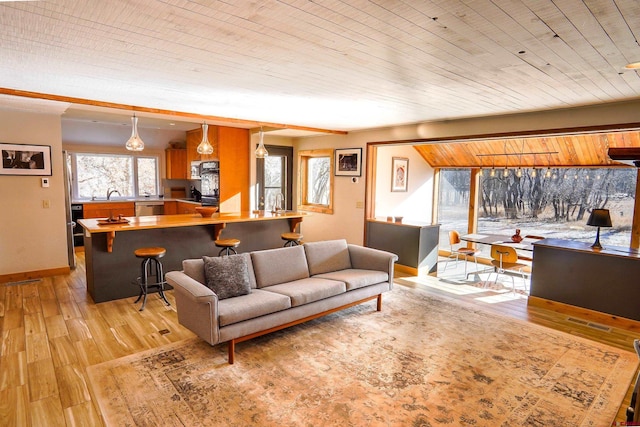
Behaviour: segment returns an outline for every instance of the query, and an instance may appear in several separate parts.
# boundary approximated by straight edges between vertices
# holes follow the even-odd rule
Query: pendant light
[[[265,146],[264,145],[263,138],[263,134],[262,127],[259,133],[259,143],[255,153],[256,158],[264,158],[268,156],[268,152]]]
[[[130,138],[126,143],[126,149],[132,151],[142,151],[144,148],[144,143],[138,134],[137,126],[138,118],[133,114],[132,121],[132,133]]]
[[[202,132],[203,134],[202,139],[197,148],[197,152],[200,154],[209,155],[213,153],[214,149],[208,139],[208,126],[205,121],[202,125]]]

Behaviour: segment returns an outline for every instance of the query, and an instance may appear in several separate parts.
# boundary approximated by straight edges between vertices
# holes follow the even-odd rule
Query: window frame
[[[158,155],[140,153],[140,155],[116,153],[105,153],[78,151],[69,151],[72,180],[71,184],[72,196],[72,200],[85,201],[92,200],[92,197],[81,197],[79,191],[77,169],[77,162],[76,155],[87,156],[112,157],[127,157],[131,159],[132,175],[132,196],[114,196],[109,200],[120,200],[145,197],[147,195],[141,195],[139,191],[138,178],[138,160],[142,158],[147,158],[155,160],[156,168],[156,174],[155,178],[156,186],[156,194],[151,194],[148,196],[156,197],[160,196],[160,191],[162,186],[161,181],[161,161]],[[106,195],[96,195],[96,199],[106,199]]]
[[[297,210],[305,211],[328,214],[333,214],[334,178],[334,149],[316,149],[314,150],[302,150],[298,152],[299,183],[298,202]],[[307,176],[309,160],[315,158],[325,158],[329,159],[330,168],[329,173],[329,190],[328,205],[312,203],[308,202],[309,186]]]

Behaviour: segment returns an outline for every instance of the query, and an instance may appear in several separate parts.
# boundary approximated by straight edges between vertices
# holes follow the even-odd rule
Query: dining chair
[[[492,274],[496,273],[496,277],[493,283],[497,283],[498,278],[501,274],[511,277],[512,283],[513,291],[515,294],[515,281],[513,275],[508,273],[515,273],[520,275],[524,281],[525,285],[525,292],[527,289],[527,282],[530,278],[531,272],[531,266],[523,263],[518,262],[518,255],[515,248],[508,246],[495,244],[491,246],[491,263],[494,267],[494,271],[490,273],[486,281],[489,282]]]
[[[477,258],[476,254],[480,251],[469,247],[456,246],[461,244],[460,236],[458,232],[454,230],[450,230],[448,234],[449,238],[450,250],[450,254],[446,261],[444,266],[443,271],[447,268],[449,261],[455,260],[454,266],[457,266],[458,261],[460,261],[461,256],[465,263],[465,279],[467,276],[467,257],[473,257],[476,266],[476,270],[478,270]]]

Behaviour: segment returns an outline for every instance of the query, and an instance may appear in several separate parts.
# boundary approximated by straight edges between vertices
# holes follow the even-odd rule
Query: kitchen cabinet
[[[197,147],[202,138],[202,129],[198,128],[187,132],[187,168],[193,161],[220,160],[220,212],[240,212],[249,210],[250,166],[250,134],[248,129],[220,126],[209,126],[208,137],[214,148],[213,155],[202,156],[197,153]]]
[[[167,215],[171,215],[178,214],[178,212],[177,201],[165,201],[164,204],[164,214]]]
[[[240,212],[249,210],[250,168],[250,135],[248,129],[220,126],[218,129],[218,142],[220,165],[220,212]]]
[[[188,177],[191,177],[190,168],[191,162],[196,161],[215,160],[219,160],[218,141],[218,127],[210,125],[208,128],[208,139],[214,149],[213,153],[210,155],[202,155],[197,152],[197,147],[202,139],[202,127],[188,131],[186,132],[186,164],[185,169]]]
[[[187,149],[177,149],[171,148],[165,150],[166,156],[166,179],[188,179],[187,170],[188,172],[187,161]]]
[[[130,216],[135,216],[135,206],[134,202],[94,202],[83,204],[83,218],[102,218],[117,217],[119,214],[125,217]]]
[[[177,206],[177,214],[193,214],[197,213],[196,208],[197,207],[201,206],[201,204],[199,203],[192,203],[186,202],[178,201],[176,202]]]

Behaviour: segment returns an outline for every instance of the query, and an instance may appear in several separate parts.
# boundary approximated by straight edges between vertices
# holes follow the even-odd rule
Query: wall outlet
[[[362,201],[357,201],[356,204],[356,208],[361,209],[365,208],[364,207],[364,202]]]
[[[45,208],[50,208],[50,200],[42,200],[42,207]]]

